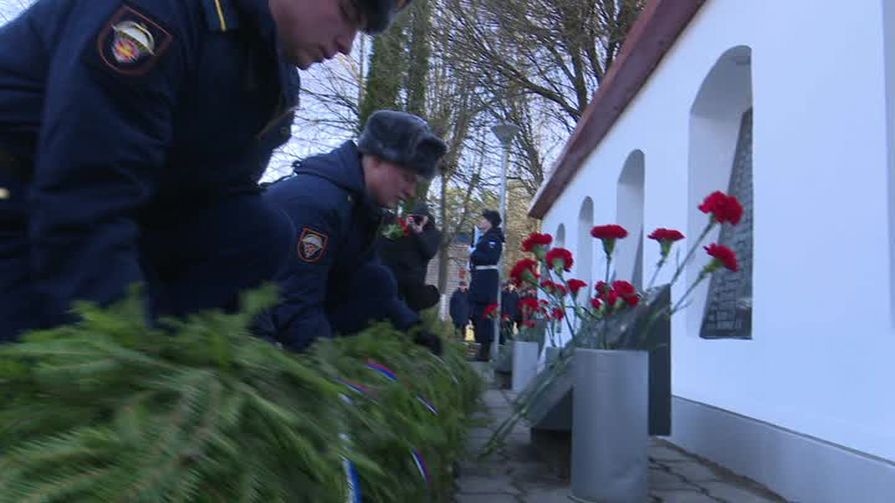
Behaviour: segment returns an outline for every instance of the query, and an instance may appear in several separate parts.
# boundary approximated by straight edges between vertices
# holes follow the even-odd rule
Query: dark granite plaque
[[[730,338],[751,339],[752,301],[753,201],[752,156],[752,110],[743,113],[729,185],[728,193],[738,197],[744,208],[743,218],[737,226],[726,224],[722,225],[718,242],[733,249],[736,253],[739,261],[739,271],[733,272],[725,269],[713,274],[710,280],[706,305],[700,333],[700,337],[708,339]]]

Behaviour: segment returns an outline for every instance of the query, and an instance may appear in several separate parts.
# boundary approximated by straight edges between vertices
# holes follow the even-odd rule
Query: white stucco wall
[[[616,222],[619,174],[632,151],[642,150],[645,160],[644,231],[667,226],[693,234],[687,219],[703,194],[688,195],[691,104],[707,74],[725,50],[742,45],[750,46],[754,113],[754,211],[753,340],[704,340],[697,337],[702,303],[677,316],[673,328],[673,394],[895,462],[895,331],[892,327],[889,208],[882,8],[881,0],[854,0],[847,5],[831,0],[708,0],[644,87],[544,219],[544,230],[566,225],[565,248],[579,250],[578,215],[584,198],[593,198],[595,224]],[[644,278],[650,278],[659,248],[651,241],[644,243]],[[593,276],[602,277],[605,265],[600,248],[594,243]],[[687,285],[681,281],[674,292],[681,296]]]

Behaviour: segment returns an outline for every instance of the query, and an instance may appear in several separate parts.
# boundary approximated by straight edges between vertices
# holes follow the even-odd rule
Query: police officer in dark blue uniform
[[[261,199],[257,184],[274,148],[288,139],[299,86],[296,70],[349,51],[358,30],[382,31],[407,0],[41,0],[0,30],[0,340],[12,340],[23,330],[66,322],[72,301],[83,299],[105,304],[122,296],[129,284],[146,283],[154,314],[179,315],[205,308],[232,308],[238,292],[271,277],[290,249],[291,232],[288,219]]]
[[[312,157],[296,164],[294,176],[270,185],[264,199],[288,214],[294,225],[295,238],[292,257],[277,278],[283,297],[283,303],[269,314],[273,337],[289,349],[301,352],[317,338],[357,332],[374,320],[390,320],[398,329],[407,330],[419,323],[419,316],[399,299],[396,279],[378,259],[374,245],[378,236],[384,208],[395,208],[401,202],[415,197],[418,180],[433,178],[438,162],[447,149],[443,141],[433,134],[424,120],[414,115],[393,111],[378,111],[371,115],[357,143],[349,141],[327,154]],[[418,332],[416,341],[440,352],[440,340],[434,335]]]
[[[480,348],[476,358],[481,361],[489,361],[491,345],[494,340],[494,320],[484,317],[487,306],[497,303],[499,276],[498,265],[502,251],[504,236],[500,227],[501,219],[499,212],[492,210],[485,210],[479,223],[478,227],[482,234],[476,243],[470,256],[471,282],[469,293],[469,298],[476,342],[480,344]]]

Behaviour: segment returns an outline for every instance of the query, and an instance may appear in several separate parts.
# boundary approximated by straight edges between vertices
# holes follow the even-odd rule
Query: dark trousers
[[[295,235],[288,217],[279,210],[268,207],[258,194],[241,194],[221,198],[200,207],[173,212],[177,217],[140,228],[139,259],[152,314],[178,316],[206,309],[218,308],[228,310],[238,308],[238,294],[272,279],[293,248]],[[0,200],[0,341],[14,340],[21,332],[47,324],[37,306],[30,270],[31,257],[26,206],[21,194],[25,193],[25,186],[0,177],[0,186],[8,190],[11,196]]]
[[[476,342],[485,345],[490,345],[494,339],[494,319],[488,319],[483,317],[487,304],[482,304],[476,303],[472,305],[472,316],[475,338]]]

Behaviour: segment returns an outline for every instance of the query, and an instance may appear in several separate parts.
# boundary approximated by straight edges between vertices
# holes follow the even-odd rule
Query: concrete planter
[[[599,350],[577,348],[572,363],[574,388],[573,400],[571,484],[573,499],[586,502],[619,503],[648,501],[648,424],[649,364],[648,353],[643,351]]]
[[[537,373],[537,369],[539,350],[537,342],[515,341],[512,347],[512,390],[520,393]]]
[[[549,346],[544,349],[545,355],[545,367],[548,367],[559,355],[561,348]]]

